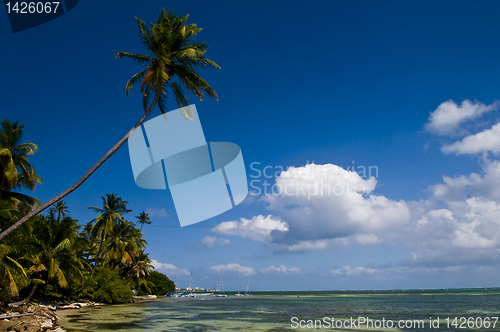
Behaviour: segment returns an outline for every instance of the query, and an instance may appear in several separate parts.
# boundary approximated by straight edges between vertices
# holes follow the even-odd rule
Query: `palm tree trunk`
[[[104,229],[102,232],[101,239],[100,243],[99,248],[95,257],[95,260],[94,265],[92,271],[92,276],[95,272],[96,266],[97,266],[100,254],[102,249],[102,245],[104,240]]]
[[[7,236],[27,221],[40,213],[50,206],[74,191],[80,186],[108,159],[124,144],[135,130],[144,122],[151,112],[158,101],[160,95],[157,93],[152,103],[141,119],[139,121],[122,139],[107,152],[104,156],[71,187],[61,193],[26,215],[4,231],[0,233],[0,242]]]
[[[35,283],[32,288],[28,296],[25,300],[27,302],[29,302],[34,294],[36,289],[37,289],[38,283]]]

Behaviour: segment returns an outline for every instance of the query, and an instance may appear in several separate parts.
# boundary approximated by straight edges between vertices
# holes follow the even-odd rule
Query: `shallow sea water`
[[[467,325],[447,326],[446,317],[451,324],[455,317],[473,318],[478,324],[487,317],[500,317],[500,288],[490,289],[367,291],[350,291],[334,292],[322,291],[300,292],[256,292],[250,297],[237,297],[230,295],[226,298],[205,297],[199,298],[164,298],[132,304],[116,305],[107,305],[98,309],[90,308],[57,313],[61,316],[60,325],[71,331],[273,331],[312,330],[296,328],[291,319],[304,320],[303,326],[310,320],[321,320],[325,317],[343,320],[360,317],[364,317],[374,320],[392,320],[395,326],[401,320],[421,320],[425,322],[424,328],[375,328],[364,324],[355,328],[340,328],[335,331],[400,331],[404,330],[421,331],[500,331],[500,320],[493,329],[493,318],[489,328],[478,328],[476,323]],[[435,320],[439,317],[440,326],[429,327],[430,319]],[[334,330],[334,329],[322,323],[323,330]],[[315,325],[319,330],[319,322]]]

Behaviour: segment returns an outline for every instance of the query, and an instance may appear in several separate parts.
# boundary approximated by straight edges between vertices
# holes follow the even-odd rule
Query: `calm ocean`
[[[500,320],[495,324],[496,317],[500,317],[500,288],[488,289],[418,290],[370,291],[335,291],[253,292],[251,297],[237,297],[230,295],[226,298],[203,297],[199,298],[165,298],[133,304],[103,306],[99,309],[83,309],[65,312],[59,324],[71,331],[276,331],[309,330],[313,327],[331,330],[336,326],[343,325],[336,331],[400,331],[404,330],[423,331],[500,331]]]

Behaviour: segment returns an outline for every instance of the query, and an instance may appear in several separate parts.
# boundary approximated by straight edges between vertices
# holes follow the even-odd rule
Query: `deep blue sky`
[[[4,6],[0,11],[1,68],[0,93],[0,117],[26,124],[25,140],[39,145],[39,152],[30,160],[45,182],[33,194],[42,201],[46,201],[72,184],[132,127],[142,115],[141,95],[135,88],[129,97],[124,94],[125,82],[141,68],[131,61],[113,57],[117,51],[144,52],[134,16],[149,22],[156,18],[161,7],[172,8],[182,14],[190,14],[189,22],[204,28],[196,40],[208,42],[210,48],[206,55],[223,69],[200,72],[219,94],[219,100],[192,101],[196,104],[207,140],[234,142],[241,147],[249,176],[252,161],[262,165],[303,167],[308,163],[337,165],[345,169],[351,165],[378,166],[378,184],[373,193],[394,201],[414,202],[432,200],[429,186],[443,183],[443,175],[454,177],[474,172],[484,174],[483,161],[475,155],[456,156],[440,152],[441,145],[461,139],[434,136],[423,128],[431,113],[447,99],[460,103],[465,99],[490,104],[498,99],[500,3],[496,1],[255,1],[81,1],[72,11],[49,23],[15,34],[11,32]],[[344,246],[294,253],[277,249],[279,240],[256,241],[247,237],[216,233],[210,229],[222,222],[271,215],[294,226],[282,213],[266,209],[266,203],[249,202],[210,220],[181,229],[168,191],[148,191],[135,186],[125,145],[80,188],[65,199],[74,217],[85,223],[95,216],[86,207],[100,205],[100,197],[106,193],[119,193],[134,211],[129,219],[146,209],[165,210],[170,217],[152,217],[153,225],[143,227],[151,258],[182,270],[194,270],[194,284],[209,288],[218,277],[215,266],[233,264],[255,269],[251,272],[253,289],[339,289],[497,286],[498,272],[492,262],[478,266],[456,261],[434,247],[405,246],[404,236],[413,237],[411,231],[369,246],[352,243]],[[434,259],[414,266],[403,262],[408,252],[434,251]],[[228,268],[225,277],[226,288],[237,289],[240,272]],[[161,269],[186,287],[190,279],[170,266]],[[200,241],[206,236],[228,239],[231,243],[209,248]],[[476,133],[497,122],[494,113],[475,123]],[[281,265],[302,270],[266,274],[260,270]],[[443,208],[447,202],[437,202],[436,207]],[[412,210],[412,220],[421,216]],[[473,268],[488,271],[478,275]],[[176,109],[172,100],[168,107]]]

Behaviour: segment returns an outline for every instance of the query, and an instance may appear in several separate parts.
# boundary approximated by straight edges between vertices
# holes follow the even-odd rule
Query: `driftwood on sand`
[[[9,319],[18,317],[34,315],[36,313],[26,313],[24,314],[12,314],[8,315],[6,314],[0,315],[0,320],[5,319]]]

